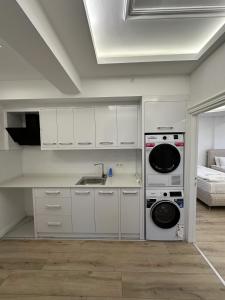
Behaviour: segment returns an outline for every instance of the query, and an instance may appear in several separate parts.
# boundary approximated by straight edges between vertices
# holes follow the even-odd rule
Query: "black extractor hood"
[[[40,131],[39,114],[31,113],[26,113],[25,115],[25,119],[26,127],[16,127],[6,128],[7,131],[13,140],[20,145],[29,145],[31,146],[40,145]]]

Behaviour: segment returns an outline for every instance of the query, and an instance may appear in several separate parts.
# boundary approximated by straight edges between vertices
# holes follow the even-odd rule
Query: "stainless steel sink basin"
[[[106,181],[107,178],[105,176],[104,178],[100,177],[94,177],[88,176],[90,177],[83,177],[75,184],[78,185],[105,185]]]

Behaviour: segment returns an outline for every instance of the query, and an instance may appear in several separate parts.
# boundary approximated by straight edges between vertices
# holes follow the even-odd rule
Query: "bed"
[[[215,206],[225,206],[225,173],[222,172],[211,168],[209,168],[202,166],[198,166],[197,179],[197,198],[203,202],[210,207]]]

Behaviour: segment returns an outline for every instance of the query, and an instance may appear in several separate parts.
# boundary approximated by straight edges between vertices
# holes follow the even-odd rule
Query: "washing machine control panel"
[[[146,148],[152,148],[157,145],[159,144],[166,143],[171,143],[178,147],[180,146],[184,146],[184,135],[182,134],[146,134],[145,137],[145,144]]]
[[[165,200],[172,201],[176,203],[180,208],[183,208],[184,206],[184,195],[183,190],[173,190],[175,191],[167,190],[156,191],[152,190],[147,190],[146,193],[146,208],[151,208],[152,205],[158,201]]]

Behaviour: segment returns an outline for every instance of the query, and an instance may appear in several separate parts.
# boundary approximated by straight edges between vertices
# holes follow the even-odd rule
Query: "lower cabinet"
[[[73,232],[79,234],[86,233],[84,234],[91,233],[95,233],[94,207],[94,190],[92,189],[76,189],[72,190],[72,216]]]
[[[129,188],[125,189],[113,188],[75,188],[69,189],[34,189],[33,193],[34,199],[34,212],[36,236],[58,236],[63,237],[63,233],[67,237],[76,237],[83,238],[87,237],[94,238],[103,237],[107,238],[114,237],[130,239],[140,237],[140,196],[139,189]]]
[[[119,198],[118,189],[107,189],[103,188],[105,189],[96,189],[95,192],[95,217],[96,233],[105,234],[109,233],[107,234],[119,233]]]

